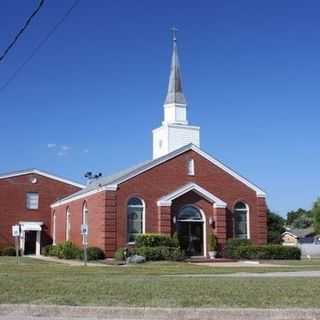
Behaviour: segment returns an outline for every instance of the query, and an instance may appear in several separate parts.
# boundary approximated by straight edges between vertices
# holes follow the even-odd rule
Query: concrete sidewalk
[[[80,260],[65,259],[61,259],[54,257],[45,256],[39,255],[41,256],[33,255],[29,255],[31,256],[27,256],[27,257],[38,260],[55,263],[63,264],[71,266],[83,266],[84,264],[84,262]],[[101,263],[97,262],[88,261],[87,266],[96,267],[107,267],[112,266],[105,263],[99,262]]]
[[[223,273],[211,273],[204,274],[206,273],[198,274],[178,274],[170,275],[172,274],[164,275],[160,275],[160,277],[188,277],[188,278],[192,277],[199,278],[222,277],[234,277],[239,278],[237,277],[243,278],[241,277],[248,278],[258,278],[273,277],[271,278],[283,277],[287,278],[288,277],[292,277],[296,278],[297,277],[316,278],[320,277],[320,271],[281,271],[279,272],[260,272],[262,273],[254,272],[245,272]]]
[[[193,320],[197,319],[206,320],[300,320],[311,320],[320,319],[320,309],[236,309],[208,308],[141,308],[119,307],[96,307],[92,306],[84,307],[46,305],[45,305],[0,305],[0,320],[27,320],[36,319],[41,320],[84,319],[91,320],[104,319],[108,320],[125,319],[132,320],[136,319],[165,320]]]

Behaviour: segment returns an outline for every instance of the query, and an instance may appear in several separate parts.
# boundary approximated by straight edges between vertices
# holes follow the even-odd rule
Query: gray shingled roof
[[[291,229],[287,229],[285,233],[287,232],[290,233],[299,238],[303,238],[304,237],[312,234],[315,233],[314,228],[315,227],[311,226],[310,227],[302,229],[294,229],[296,228]]]
[[[67,200],[76,196],[78,196],[94,190],[100,187],[106,186],[114,183],[121,178],[126,175],[137,170],[139,170],[151,162],[153,160],[149,160],[121,171],[109,176],[103,176],[90,182],[85,188],[79,191],[68,196],[58,200],[58,201],[62,201]]]
[[[170,104],[175,103],[182,104],[186,104],[186,100],[183,93],[182,86],[182,81],[179,61],[177,48],[176,39],[174,39],[173,46],[173,50],[171,66],[169,82],[168,90],[167,95],[165,100],[165,104]]]

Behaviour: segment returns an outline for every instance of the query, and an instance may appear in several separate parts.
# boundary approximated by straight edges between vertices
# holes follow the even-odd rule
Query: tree
[[[311,212],[303,209],[301,208],[299,208],[299,209],[295,211],[291,211],[287,213],[287,225],[296,228],[304,228],[309,226],[310,224],[308,226],[308,218],[310,218],[311,214]],[[303,220],[306,220],[305,226],[303,226],[304,224]],[[297,224],[299,225],[294,225]]]
[[[281,243],[281,234],[286,231],[284,226],[286,221],[283,217],[273,212],[271,212],[268,208],[267,215],[267,224],[268,234],[267,232],[268,243],[279,244]]]
[[[314,203],[312,210],[311,209],[313,216],[313,221],[315,233],[318,235],[320,235],[320,198],[318,198]]]

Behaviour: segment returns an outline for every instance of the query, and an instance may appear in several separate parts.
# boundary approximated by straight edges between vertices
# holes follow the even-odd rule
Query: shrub
[[[96,260],[100,260],[105,259],[105,255],[103,251],[103,250],[98,247],[88,247],[87,250],[87,260],[89,261]],[[82,250],[80,251],[79,249],[79,257],[82,261],[84,258],[84,251]]]
[[[116,250],[113,256],[114,259],[118,261],[124,261],[125,259],[125,254],[124,256],[125,248],[120,248]]]
[[[145,257],[147,261],[156,261],[165,260],[178,261],[183,260],[184,256],[183,251],[179,248],[172,247],[166,246],[160,246],[154,247],[142,246],[144,247],[139,247],[135,249],[135,254],[140,255]]]
[[[53,246],[49,252],[49,255],[52,256],[56,256],[61,259],[74,259],[79,258],[81,250],[70,241],[65,241],[64,243]]]
[[[48,252],[48,256],[56,256],[57,258],[58,254],[59,246],[57,245],[51,245],[49,248]]]
[[[45,256],[49,256],[49,254],[52,249],[52,245],[48,245],[44,246],[41,250],[41,254]]]
[[[247,246],[239,246],[235,251],[235,257],[241,259],[254,259],[258,260],[263,259],[276,259],[295,260],[299,260],[301,257],[301,250],[296,247],[290,247],[279,245],[268,245],[258,246],[251,245]]]
[[[179,248],[179,242],[177,236],[175,235],[172,237],[167,236],[159,234],[154,234],[151,233],[147,234],[142,234],[137,236],[136,240],[135,245],[137,248],[142,247],[158,247],[163,246],[170,247]]]
[[[250,240],[246,239],[228,239],[226,242],[224,250],[224,255],[229,258],[238,258],[236,252],[236,251],[239,247],[246,246],[251,246],[252,244]]]
[[[16,248],[14,247],[6,247],[2,249],[2,256],[16,256]],[[20,251],[19,254],[20,256]]]
[[[211,234],[208,235],[208,251],[216,251],[217,247],[217,239],[215,235],[211,233]]]

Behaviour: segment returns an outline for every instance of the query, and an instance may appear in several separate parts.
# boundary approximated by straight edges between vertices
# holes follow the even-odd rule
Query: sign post
[[[19,264],[19,244],[20,230],[20,226],[18,225],[13,225],[12,228],[12,235],[15,239],[16,256],[16,263]]]
[[[88,225],[86,224],[82,224],[81,227],[81,233],[83,237],[83,243],[84,259],[84,266],[87,266],[87,254],[88,238]]]

